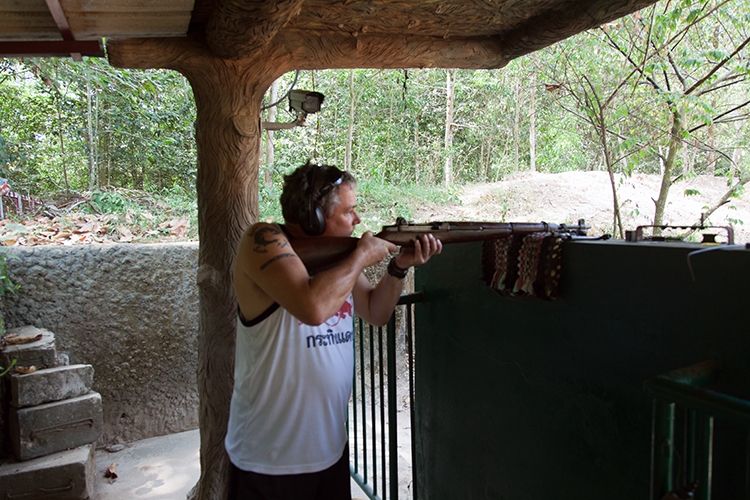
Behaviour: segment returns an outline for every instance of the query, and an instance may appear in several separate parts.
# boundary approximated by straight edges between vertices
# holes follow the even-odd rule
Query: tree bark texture
[[[530,171],[536,172],[536,144],[535,115],[535,99],[536,77],[536,71],[532,71],[530,78],[530,87],[529,116],[529,139],[530,167]]]
[[[677,108],[675,104],[670,104],[672,112],[672,126],[670,136],[670,141],[667,153],[667,157],[664,160],[664,170],[662,176],[662,181],[658,198],[655,203],[654,225],[658,226],[663,224],[663,218],[666,207],[669,190],[672,184],[672,173],[674,165],[674,161],[682,143],[683,120],[681,112]],[[660,234],[660,229],[654,228],[654,235]]]
[[[444,145],[445,155],[443,173],[445,187],[451,187],[453,178],[453,144],[454,126],[453,122],[454,118],[455,96],[453,79],[455,74],[453,70],[449,69],[446,72],[446,109],[445,124]]]
[[[260,154],[260,104],[265,90],[281,72],[266,60],[254,59],[233,61],[216,58],[200,44],[171,39],[151,40],[119,44],[110,43],[110,60],[113,64],[139,68],[162,67],[178,70],[186,76],[193,88],[197,109],[196,136],[198,159],[197,185],[200,245],[197,282],[200,300],[198,378],[200,399],[199,412],[201,435],[201,478],[189,497],[197,499],[219,499],[225,497],[225,478],[228,461],[223,444],[228,418],[232,386],[237,305],[232,284],[232,271],[236,247],[244,229],[258,219],[258,173]]]
[[[348,123],[345,149],[344,170],[351,170],[352,158],[352,150],[354,130],[355,108],[355,103],[356,99],[354,83],[354,70],[350,68],[349,75],[349,98],[350,100],[348,114],[349,119]]]

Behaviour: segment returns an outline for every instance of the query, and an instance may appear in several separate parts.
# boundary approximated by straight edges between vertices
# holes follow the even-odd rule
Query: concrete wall
[[[198,296],[196,277],[198,258],[198,243],[185,244],[52,246],[5,248],[10,278],[21,287],[16,294],[6,297],[4,307],[6,325],[10,327],[28,324],[47,329],[56,334],[57,351],[69,351],[71,363],[90,363],[95,369],[93,389],[103,396],[104,424],[101,444],[124,442],[198,428],[197,358]]]
[[[196,284],[198,243],[183,244],[10,247],[3,249],[9,257],[8,267],[10,278],[21,287],[17,293],[6,297],[3,308],[7,328],[29,324],[52,331],[56,336],[57,350],[69,352],[71,363],[86,363],[95,366],[94,389],[102,395],[104,416],[103,435],[99,444],[126,442],[198,428],[197,356],[198,312],[198,292]],[[385,272],[386,262],[366,270],[365,275],[375,284]],[[413,290],[413,272],[405,283],[405,290]],[[403,350],[403,327],[400,323],[399,347]]]
[[[649,498],[652,400],[643,383],[654,376],[714,358],[720,365],[717,390],[750,400],[750,332],[746,314],[750,293],[750,250],[722,248],[692,256],[694,282],[687,266],[687,254],[701,245],[609,242],[573,242],[565,246],[560,298],[552,303],[535,299],[503,299],[479,281],[481,244],[448,245],[441,256],[418,270],[416,288],[424,290],[426,300],[416,306],[416,356],[417,468],[419,497],[437,500],[463,498],[512,498],[518,500],[547,498],[608,499]],[[744,489],[746,430],[716,418],[713,498],[733,498]]]

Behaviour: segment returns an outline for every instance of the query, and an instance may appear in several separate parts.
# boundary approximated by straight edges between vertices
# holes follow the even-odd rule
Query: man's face
[[[338,188],[340,203],[334,207],[333,214],[326,218],[326,229],[323,236],[335,236],[339,237],[346,236],[351,236],[355,226],[361,221],[355,210],[356,206],[356,194],[354,188],[348,184],[341,184]]]

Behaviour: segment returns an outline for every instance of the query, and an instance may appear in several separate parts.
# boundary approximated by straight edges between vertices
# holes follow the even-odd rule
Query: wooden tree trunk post
[[[264,183],[267,188],[270,188],[273,182],[274,166],[275,161],[274,146],[274,130],[266,130],[266,136],[265,140],[266,144],[265,151],[266,158],[264,176]],[[271,86],[270,97],[270,103],[275,103],[277,99],[278,81],[277,79]],[[276,105],[268,109],[268,122],[276,122]]]
[[[197,378],[200,396],[199,417],[201,432],[201,478],[188,497],[196,499],[219,499],[225,497],[225,477],[228,462],[223,443],[229,412],[233,372],[237,307],[232,284],[232,271],[236,247],[243,230],[258,219],[258,170],[260,155],[260,105],[264,91],[277,75],[256,60],[229,61],[213,56],[202,46],[164,39],[159,41],[147,40],[119,45],[115,43],[109,46],[111,64],[132,67],[164,67],[178,70],[187,77],[193,88],[197,110],[196,137],[198,156],[197,188],[200,244],[197,281],[200,301]]]

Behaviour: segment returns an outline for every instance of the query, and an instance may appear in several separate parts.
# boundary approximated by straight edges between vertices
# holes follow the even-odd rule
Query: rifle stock
[[[491,238],[508,237],[512,235],[525,235],[537,232],[567,233],[573,236],[585,236],[590,228],[581,218],[577,225],[557,224],[542,222],[538,223],[452,222],[436,222],[417,224],[399,221],[396,225],[384,226],[376,236],[399,246],[413,246],[415,238],[423,234],[432,234],[444,244],[478,241]],[[303,262],[311,275],[334,266],[355,250],[359,239],[351,237],[315,237],[294,239],[290,240],[290,244]]]

